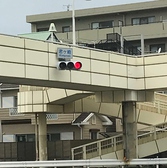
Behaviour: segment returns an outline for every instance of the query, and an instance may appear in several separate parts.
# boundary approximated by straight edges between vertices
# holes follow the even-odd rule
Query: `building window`
[[[45,28],[37,28],[37,32],[48,31],[49,31],[49,27]]]
[[[98,139],[98,132],[101,130],[97,129],[91,129],[89,130],[90,134],[90,139]]]
[[[155,21],[155,16],[150,16],[152,17],[147,17],[137,18],[133,18],[132,21],[132,25],[138,25],[145,24],[154,23]]]
[[[113,27],[113,21],[105,21],[101,22],[95,22],[91,24],[91,29],[100,29],[109,28]]]
[[[19,142],[34,142],[35,140],[35,135],[33,134],[19,134],[21,135],[16,135],[16,141]]]
[[[91,137],[90,138],[94,140],[97,139],[97,132],[91,132],[90,135]]]
[[[63,34],[65,32],[70,32],[70,26],[64,26],[63,28],[62,26],[62,30]]]
[[[9,97],[2,97],[2,108],[8,108],[17,107],[17,96],[13,96]]]
[[[150,45],[150,52],[153,53],[158,52],[159,48],[161,52],[165,52],[165,44],[152,44],[154,45]]]
[[[55,133],[57,134],[51,134],[50,139],[51,141],[55,141],[60,140],[60,133]]]
[[[61,133],[60,134],[60,139],[63,140],[73,140],[74,138],[73,132],[63,132]]]
[[[92,27],[91,25],[92,29],[99,29],[99,23],[92,23]]]

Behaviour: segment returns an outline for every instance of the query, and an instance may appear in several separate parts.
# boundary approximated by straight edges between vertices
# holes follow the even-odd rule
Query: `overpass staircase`
[[[120,134],[118,135],[100,140],[80,146],[73,148],[72,149],[72,159],[76,160],[81,159],[123,159],[123,136],[124,135]],[[167,122],[160,124],[156,125],[147,127],[143,129],[138,130],[138,157],[141,158],[163,152],[167,150],[167,144],[166,146],[167,138]]]
[[[141,158],[156,154],[167,151],[167,144],[166,146],[167,138],[167,94],[159,93],[155,93],[155,98],[154,102],[151,102],[137,103],[138,117],[137,121],[146,120],[142,123],[148,123],[147,127],[146,124],[142,129],[138,128],[138,143],[137,147],[138,153],[138,157]],[[124,135],[120,134],[115,136],[109,137],[87,144],[73,148],[72,149],[72,159],[106,159],[123,159],[123,136]]]

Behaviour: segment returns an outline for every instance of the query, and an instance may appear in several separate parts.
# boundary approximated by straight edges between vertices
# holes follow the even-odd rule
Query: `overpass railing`
[[[137,108],[143,110],[149,111],[162,114],[167,114],[167,94],[166,94],[155,92],[154,98],[154,102],[143,102],[137,103]]]
[[[123,135],[121,134],[119,135],[107,138],[90,143],[80,146],[73,148],[72,149],[72,158],[73,160],[84,159],[89,159],[94,158],[110,153],[123,149]],[[164,123],[149,127],[139,130],[138,133],[138,143],[139,145],[144,143],[151,142],[151,141],[165,137],[167,137],[167,123]]]

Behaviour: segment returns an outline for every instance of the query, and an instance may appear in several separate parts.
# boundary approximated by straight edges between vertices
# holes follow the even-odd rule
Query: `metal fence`
[[[35,142],[0,142],[0,161],[29,161],[36,160]],[[82,145],[86,143],[89,143],[93,141],[91,140],[65,140],[63,141],[60,140],[56,141],[48,141],[47,147],[48,146],[47,152],[48,156],[48,160],[62,160],[67,159],[65,160],[71,159],[71,148]]]

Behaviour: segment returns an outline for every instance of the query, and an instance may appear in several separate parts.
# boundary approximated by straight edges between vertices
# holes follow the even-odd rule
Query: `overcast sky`
[[[72,4],[72,0],[0,0],[0,33],[4,34],[8,34],[15,35],[20,34],[27,33],[31,32],[30,25],[31,24],[26,23],[26,15],[31,15],[36,14],[47,13],[52,12],[63,11],[67,10],[67,5],[71,5]],[[142,2],[149,1],[151,0],[93,0],[89,1],[83,0],[75,0],[75,9],[90,8],[96,7],[107,6],[122,4],[131,3]]]

